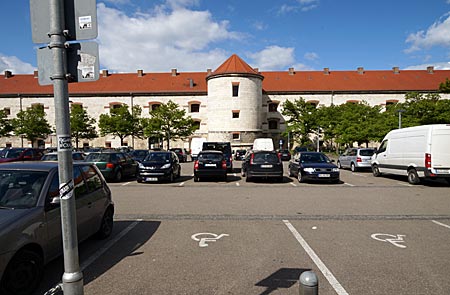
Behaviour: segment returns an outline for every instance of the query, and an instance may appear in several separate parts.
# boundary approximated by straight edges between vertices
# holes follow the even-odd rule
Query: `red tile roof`
[[[236,73],[262,76],[263,80],[263,90],[267,93],[290,93],[345,92],[381,93],[392,92],[423,91],[435,91],[439,88],[439,84],[450,78],[450,70],[402,70],[396,73],[392,70],[380,71],[356,71],[294,71],[258,72],[250,66],[237,55],[233,55],[212,73],[202,72],[162,73],[146,73],[140,78],[137,73],[111,74],[105,77],[101,74],[99,80],[94,82],[74,83],[69,84],[69,95],[128,95],[132,94],[179,95],[207,95],[207,77]],[[0,75],[0,96],[7,97],[22,95],[28,96],[41,95],[53,95],[53,86],[39,86],[38,79],[31,75],[13,75],[7,79],[5,75]],[[191,87],[191,78],[193,82]]]

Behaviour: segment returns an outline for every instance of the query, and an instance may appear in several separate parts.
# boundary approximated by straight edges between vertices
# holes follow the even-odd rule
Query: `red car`
[[[6,148],[0,151],[0,163],[8,162],[23,161],[35,161],[40,160],[43,155],[43,151],[42,149],[32,148]]]

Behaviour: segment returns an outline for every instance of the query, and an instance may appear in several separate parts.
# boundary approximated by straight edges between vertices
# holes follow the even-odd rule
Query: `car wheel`
[[[379,169],[377,165],[372,165],[372,170],[373,176],[377,177],[381,176],[381,171],[380,173]]]
[[[113,222],[113,217],[114,213],[112,209],[108,208],[105,213],[104,213],[99,231],[97,233],[97,237],[100,239],[104,239],[110,236],[112,232],[113,226],[114,220]]]
[[[169,177],[169,181],[171,184],[174,180],[174,177],[173,172],[172,170]]]
[[[248,182],[251,180],[251,176],[250,178],[247,174],[245,181]]]
[[[123,177],[122,171],[120,170],[119,169],[116,173],[114,178],[115,182],[121,182]]]
[[[305,182],[304,181],[304,177],[303,177],[301,172],[299,171],[298,170],[297,178],[299,183]]]
[[[227,182],[227,176],[226,174],[223,178],[223,181],[226,182]]]
[[[291,170],[290,168],[288,171],[288,175],[289,177],[293,177],[294,175]]]
[[[242,168],[241,170],[241,176],[244,177],[246,176],[245,172]]]
[[[194,176],[194,182],[199,182],[199,177],[198,176]]]
[[[409,169],[407,174],[408,180],[409,183],[415,185],[420,183],[420,179],[418,175],[416,170],[414,169]]]
[[[354,163],[351,163],[351,167],[350,167],[352,172],[356,172],[357,170],[357,169]]]
[[[43,258],[36,252],[24,249],[16,253],[6,268],[1,282],[0,283],[0,293],[5,295],[22,294],[31,294],[40,284],[43,273]]]
[[[181,167],[180,165],[176,176],[177,179],[181,177]]]
[[[338,168],[341,169],[342,169],[342,166],[340,161],[338,161],[337,164]]]

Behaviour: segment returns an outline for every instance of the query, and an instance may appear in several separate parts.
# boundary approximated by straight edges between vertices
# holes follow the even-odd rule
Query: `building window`
[[[315,100],[310,100],[306,102],[309,104],[309,105],[315,107],[313,108],[317,108],[318,104],[319,106],[319,101]]]
[[[193,113],[198,113],[200,110],[200,104],[198,103],[194,103],[190,104],[190,112]]]
[[[238,97],[239,95],[239,84],[238,82],[234,82],[233,84],[232,82],[232,96],[234,97]]]
[[[276,120],[272,120],[268,121],[268,127],[271,131],[272,130],[278,129],[278,121]]]
[[[6,116],[7,116],[11,115],[11,111],[10,108],[5,108],[3,109]]]
[[[110,109],[117,109],[121,107],[123,105],[119,103],[115,103],[117,104],[112,104],[110,105]]]
[[[238,110],[233,110],[232,113],[232,118],[239,118],[240,111]]]
[[[347,100],[346,103],[352,104],[356,104],[361,103],[357,100]]]
[[[269,103],[268,108],[269,112],[277,112],[278,104],[279,103]]]
[[[150,109],[151,111],[156,110],[159,106],[160,108],[160,103],[154,103],[150,105]]]
[[[232,133],[232,139],[235,140],[240,140],[240,133]]]
[[[199,130],[200,128],[200,121],[194,121],[193,126],[194,126],[194,130]]]
[[[386,100],[386,109],[388,109],[393,106],[397,104],[398,102],[398,100]]]

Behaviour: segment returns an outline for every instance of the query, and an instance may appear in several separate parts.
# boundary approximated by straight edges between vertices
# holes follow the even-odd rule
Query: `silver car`
[[[375,151],[375,148],[349,148],[341,155],[339,157],[337,164],[338,168],[350,168],[351,171],[354,172],[361,169],[371,169],[371,158]]]
[[[62,237],[59,198],[58,162],[15,162],[0,165],[0,294],[31,294],[39,285],[43,272],[43,268],[46,263],[62,254]],[[76,200],[78,240],[81,241],[95,234],[100,238],[106,238],[111,234],[113,226],[114,205],[111,198],[111,192],[102,175],[94,164],[78,162],[73,164],[74,195]]]

